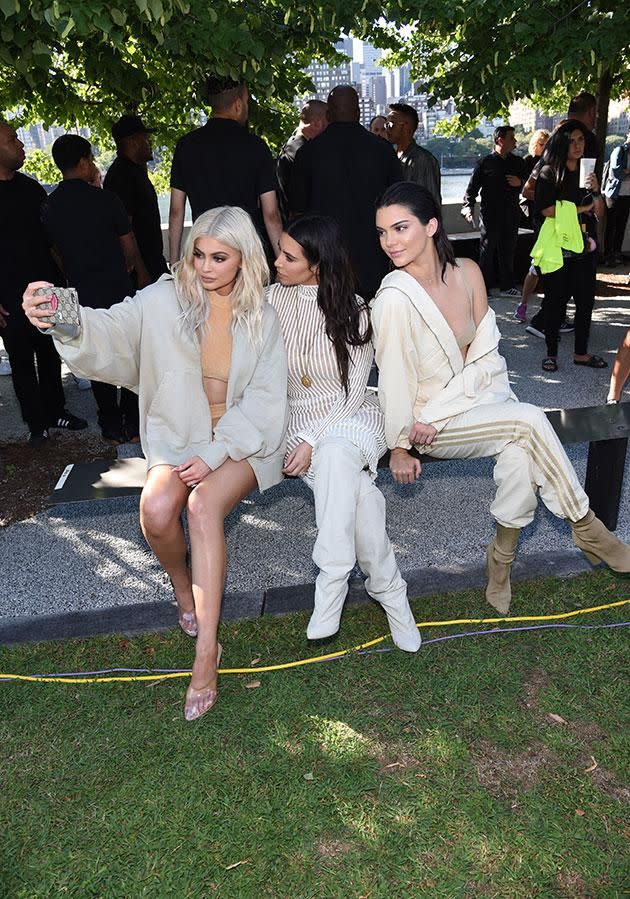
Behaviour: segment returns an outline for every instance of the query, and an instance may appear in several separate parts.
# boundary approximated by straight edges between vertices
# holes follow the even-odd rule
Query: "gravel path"
[[[168,581],[146,546],[138,525],[138,498],[60,506],[0,531],[0,555],[3,572],[0,581],[0,619],[131,605],[173,599]],[[386,471],[378,479],[387,501],[389,530],[403,572],[423,571],[429,584],[447,572],[478,571],[493,527],[488,511],[494,492],[491,460],[474,460],[427,466],[419,483],[405,489],[394,484]],[[228,526],[229,568],[225,602],[229,607],[230,595],[313,582],[315,570],[310,559],[315,532],[312,496],[302,483],[288,482],[263,495],[246,500],[231,516]],[[497,299],[494,304],[504,338],[502,348],[507,359],[512,383],[519,398],[550,409],[594,405],[605,401],[611,368],[601,372],[576,367],[571,363],[572,335],[562,337],[559,373],[544,375],[539,366],[545,353],[543,341],[525,334],[524,328],[511,318],[515,303]],[[590,349],[612,362],[618,344],[630,322],[630,290],[621,295],[597,300]],[[583,565],[571,542],[569,528],[549,514],[541,504],[534,523],[523,532],[519,553],[521,563],[549,552],[549,547]],[[2,439],[16,439],[25,434],[8,377],[0,379],[0,416]],[[79,392],[68,374],[65,378],[68,408],[89,418],[94,429],[95,411],[92,392]],[[630,541],[630,481],[627,476],[617,534]],[[567,448],[581,478],[585,475],[586,447],[582,445]]]

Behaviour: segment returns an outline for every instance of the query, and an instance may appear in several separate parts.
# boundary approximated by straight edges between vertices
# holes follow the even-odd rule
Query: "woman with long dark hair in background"
[[[394,642],[400,648],[414,653],[422,642],[407,600],[406,582],[401,577],[386,530],[384,498],[374,483],[379,458],[385,450],[383,416],[376,398],[366,390],[373,357],[372,334],[367,304],[355,294],[355,278],[338,224],[326,216],[310,215],[294,220],[281,236],[276,266],[278,282],[268,289],[268,300],[278,313],[287,349],[289,369],[289,421],[284,472],[290,476],[302,476],[313,491],[318,532],[312,558],[320,570],[316,580],[314,608],[307,630],[307,638],[318,641],[334,636],[338,631],[350,573],[357,561],[367,576],[365,588],[385,609]]]
[[[533,521],[538,493],[552,514],[569,520],[574,542],[592,562],[604,561],[615,571],[630,573],[630,548],[609,532],[589,508],[589,503],[564,450],[542,409],[518,401],[510,389],[505,361],[498,351],[500,336],[479,267],[471,260],[455,258],[443,227],[440,209],[428,190],[407,181],[388,188],[378,205],[376,221],[382,248],[397,269],[384,278],[372,307],[379,381],[379,399],[384,410],[387,445],[391,451],[390,468],[397,483],[413,483],[421,473],[420,460],[409,452],[413,446],[438,458],[464,458],[495,457],[494,480],[498,488],[490,510],[496,521],[496,536],[487,548],[487,601],[502,614],[508,613],[511,600],[510,573],[521,528]]]
[[[596,240],[597,220],[603,218],[605,207],[595,172],[586,178],[586,187],[579,187],[580,160],[584,153],[587,129],[580,121],[569,119],[555,129],[545,147],[541,168],[536,182],[534,208],[544,219],[553,219],[562,214],[562,231],[565,235],[574,231],[577,241],[570,247],[562,246],[559,267],[547,271],[541,265],[544,275],[544,330],[547,347],[547,355],[542,364],[543,371],[554,372],[558,369],[557,358],[559,335],[567,300],[572,296],[575,304],[574,364],[599,369],[608,367],[606,361],[600,357],[588,353],[588,344],[595,292],[596,272]],[[536,250],[546,229],[544,223],[532,256],[537,260]],[[563,201],[575,205],[574,209]]]

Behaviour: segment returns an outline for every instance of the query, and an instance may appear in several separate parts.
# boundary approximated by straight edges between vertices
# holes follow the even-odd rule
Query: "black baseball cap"
[[[153,128],[147,128],[140,116],[134,115],[123,115],[112,127],[111,132],[115,142],[138,133],[153,133],[157,130]]]

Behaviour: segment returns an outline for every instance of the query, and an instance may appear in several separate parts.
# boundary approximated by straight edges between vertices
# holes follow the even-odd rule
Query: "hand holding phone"
[[[81,322],[77,292],[73,289],[55,287],[47,282],[30,282],[23,295],[23,309],[28,319],[33,325],[41,330],[49,330],[52,324],[58,331],[70,337],[77,336],[81,329]]]
[[[80,327],[79,303],[77,291],[73,288],[46,287],[35,289],[34,296],[39,297],[45,297],[47,301],[38,305],[41,311],[50,311],[50,316],[41,320],[58,327],[62,325]]]

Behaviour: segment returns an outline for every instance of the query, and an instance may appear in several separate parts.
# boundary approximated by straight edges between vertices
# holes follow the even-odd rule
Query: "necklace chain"
[[[311,378],[308,373],[311,354],[317,334],[317,329],[316,327],[307,350],[304,352],[302,345],[302,333],[300,327],[300,322],[298,313],[299,299],[299,285],[295,303],[295,313],[296,335],[298,343],[298,350],[300,358],[301,368],[302,372],[300,380],[304,387],[310,389],[313,383]]]

